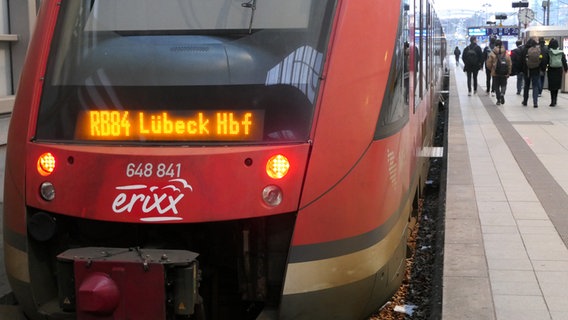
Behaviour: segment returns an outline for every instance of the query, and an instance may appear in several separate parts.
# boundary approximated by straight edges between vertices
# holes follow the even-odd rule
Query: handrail
[[[16,42],[20,39],[18,39],[18,35],[12,34],[0,34],[0,41],[5,42]]]

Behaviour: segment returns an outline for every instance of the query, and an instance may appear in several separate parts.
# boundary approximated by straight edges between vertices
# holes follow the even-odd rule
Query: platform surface
[[[452,57],[449,108],[448,157],[443,284],[443,319],[516,320],[564,320],[568,318],[568,93],[559,93],[558,106],[550,107],[550,92],[545,88],[539,100],[539,108],[533,108],[531,94],[527,108],[521,105],[522,97],[516,94],[516,75],[509,78],[504,105],[497,106],[495,98],[485,92],[485,71],[478,73],[478,93],[468,97],[466,75]]]

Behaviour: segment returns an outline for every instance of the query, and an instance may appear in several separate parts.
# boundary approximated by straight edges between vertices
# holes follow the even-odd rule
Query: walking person
[[[461,54],[461,52],[458,46],[456,46],[454,50],[454,53],[456,62],[456,66],[459,66],[459,58]]]
[[[487,60],[490,54],[494,48],[496,39],[495,37],[491,37],[489,43],[489,45],[484,48],[483,53],[483,62],[485,63],[486,83],[486,92],[488,96],[490,93],[494,96],[495,89],[494,84],[492,87],[492,76],[491,69],[487,67]]]
[[[516,40],[516,48],[511,51],[511,55],[512,67],[511,76],[516,75],[516,94],[521,95],[523,88],[525,73],[524,75],[523,65],[521,61],[522,53],[524,49],[524,45],[522,45],[522,40]]]
[[[505,103],[504,97],[506,92],[507,84],[507,79],[511,73],[512,67],[511,57],[507,54],[507,50],[502,46],[502,42],[500,39],[496,39],[494,48],[491,53],[490,53],[486,63],[486,68],[489,68],[491,71],[491,75],[493,78],[493,85],[495,89],[496,99],[496,105],[500,105]]]
[[[556,39],[552,39],[549,44],[549,49],[547,62],[548,66],[548,88],[550,92],[551,96],[551,102],[550,107],[555,107],[557,103],[558,92],[561,87],[563,74],[568,71],[568,66],[566,58],[562,49],[559,49],[559,44]]]
[[[475,95],[477,93],[477,89],[478,83],[477,78],[479,70],[483,67],[483,56],[481,48],[477,44],[477,40],[476,36],[471,36],[470,41],[470,45],[464,48],[462,56],[462,60],[464,63],[464,70],[467,74],[468,96],[471,96],[472,90],[472,81],[473,83],[473,91]]]
[[[527,106],[529,94],[529,89],[532,84],[532,89],[533,107],[538,109],[538,99],[540,84],[541,60],[540,47],[536,41],[531,38],[526,43],[521,60],[524,64],[523,69],[525,73],[523,98],[522,105]]]

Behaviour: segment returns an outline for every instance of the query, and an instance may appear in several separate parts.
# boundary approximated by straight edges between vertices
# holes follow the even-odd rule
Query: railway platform
[[[533,108],[531,95],[528,107],[521,106],[522,96],[516,95],[516,76],[510,77],[504,105],[496,106],[495,98],[485,94],[485,72],[480,72],[478,78],[480,86],[476,95],[468,96],[466,75],[451,57],[451,70],[449,112],[447,181],[443,283],[443,320],[466,319],[493,320],[529,320],[568,319],[568,167],[568,93],[560,93],[557,107],[550,107],[550,92],[544,88],[537,108]]]

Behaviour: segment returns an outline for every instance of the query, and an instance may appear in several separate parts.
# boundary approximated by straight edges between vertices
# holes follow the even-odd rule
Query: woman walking
[[[568,71],[567,61],[562,49],[558,49],[559,45],[558,41],[556,39],[552,39],[549,44],[548,67],[548,88],[550,92],[551,96],[551,102],[550,107],[555,107],[557,103],[558,92],[561,87],[563,74]]]

